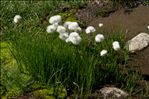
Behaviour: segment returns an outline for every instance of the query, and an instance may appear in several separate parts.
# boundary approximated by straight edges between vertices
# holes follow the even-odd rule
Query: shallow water
[[[104,28],[109,29],[112,27],[121,27],[129,31],[126,33],[125,33],[127,41],[128,40],[135,36],[141,32],[149,33],[149,30],[147,30],[147,26],[149,25],[149,7],[145,6],[140,6],[136,8],[134,8],[132,12],[128,13],[125,12],[124,9],[121,9],[112,14],[108,17],[101,18],[101,17],[95,19],[89,24],[97,27],[98,27],[98,23],[100,23],[100,22],[104,24]],[[131,61],[129,61],[129,65],[132,66],[138,66],[142,68],[143,75],[144,74],[145,74],[149,75],[149,47],[148,47],[143,50],[131,56]]]

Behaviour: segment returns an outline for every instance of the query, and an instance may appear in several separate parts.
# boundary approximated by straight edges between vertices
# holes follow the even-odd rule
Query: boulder
[[[148,47],[149,43],[149,34],[145,33],[141,33],[139,34],[127,42],[127,45],[129,52],[133,53],[137,51],[139,51],[145,48],[146,47]]]
[[[118,88],[114,87],[105,87],[101,89],[100,90],[101,94],[103,95],[104,99],[123,99],[127,98],[128,94],[122,90]]]

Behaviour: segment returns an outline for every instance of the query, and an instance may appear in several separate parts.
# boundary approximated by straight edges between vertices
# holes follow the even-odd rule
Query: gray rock
[[[118,88],[114,87],[105,87],[101,89],[100,90],[101,94],[103,95],[104,99],[123,99],[127,98],[128,94],[122,90]]]
[[[149,34],[145,33],[141,33],[139,34],[127,42],[127,45],[129,52],[133,53],[137,51],[139,51],[143,49],[149,45]]]

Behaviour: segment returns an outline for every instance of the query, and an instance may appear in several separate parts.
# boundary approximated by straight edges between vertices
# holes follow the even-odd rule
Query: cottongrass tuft
[[[102,34],[98,34],[95,36],[95,40],[98,44],[99,43],[104,40],[104,35]]]
[[[49,23],[53,24],[57,24],[61,22],[61,16],[60,15],[56,15],[51,17],[50,16]]]
[[[73,22],[70,21],[66,21],[68,22],[65,22],[63,26],[66,28],[68,28],[68,26]]]
[[[149,30],[149,26],[147,26],[148,31]]]
[[[48,33],[53,33],[56,29],[57,27],[54,25],[49,25],[46,30]]]
[[[22,18],[20,15],[16,15],[14,18],[14,23],[18,23]]]
[[[58,26],[56,31],[60,33],[65,33],[66,32],[66,28],[63,26],[60,25]]]
[[[63,26],[58,24],[61,22],[61,16],[59,15],[54,15],[56,16],[52,16],[49,20],[49,22],[53,25],[50,25],[48,26],[46,31],[49,33],[51,33],[55,32],[55,31],[59,33],[59,37],[60,39],[65,41],[66,43],[70,42],[75,45],[78,45],[81,41],[82,40],[79,34],[77,33],[82,31],[82,29],[78,26],[80,25],[76,22],[73,22],[69,21],[64,23]],[[71,32],[69,36],[69,34],[68,31],[69,33],[71,30],[72,34]]]
[[[92,26],[88,26],[85,31],[87,35],[88,34],[89,34],[96,31],[96,29]]]
[[[60,33],[59,36],[60,39],[65,41],[69,36],[70,35],[66,32],[67,33]]]
[[[72,23],[68,24],[68,29],[74,31],[76,31],[79,27],[78,23],[76,22],[70,22]]]
[[[66,42],[70,42],[74,44],[74,45],[78,45],[81,41],[82,40],[80,36],[77,32],[72,32],[72,34],[71,32],[69,36],[66,40]]]
[[[100,56],[105,56],[106,55],[108,51],[104,49],[104,51],[103,49],[100,53]]]
[[[99,23],[99,25],[97,26],[102,27],[103,25],[103,23]]]
[[[113,49],[117,51],[118,50],[120,49],[120,45],[118,41],[114,41],[112,45],[113,45]]]

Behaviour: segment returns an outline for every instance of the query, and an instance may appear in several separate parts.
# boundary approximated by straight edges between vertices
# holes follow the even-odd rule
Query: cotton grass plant
[[[87,29],[78,26],[80,25],[69,21],[76,21],[76,19],[71,17],[74,15],[67,12],[62,13],[65,8],[71,9],[72,8],[77,9],[83,5],[87,4],[86,0],[75,0],[63,1],[52,0],[48,1],[23,1],[19,2],[15,1],[2,1],[0,6],[1,10],[1,21],[2,31],[1,31],[4,35],[4,41],[9,41],[11,53],[13,55],[13,59],[17,59],[17,65],[10,68],[5,64],[8,60],[4,61],[4,64],[1,63],[1,82],[0,89],[1,87],[1,92],[0,96],[6,96],[6,98],[13,98],[17,96],[16,94],[26,94],[26,91],[32,93],[32,91],[35,87],[41,88],[41,92],[43,87],[54,89],[54,94],[55,98],[59,98],[58,95],[61,94],[57,91],[67,90],[67,96],[74,94],[78,95],[82,94],[83,95],[90,91],[100,88],[108,84],[114,85],[118,87],[132,92],[136,86],[136,82],[140,80],[140,75],[136,71],[128,70],[127,64],[128,54],[124,47],[125,43],[123,35],[118,35],[124,33],[125,31],[118,30],[118,28],[113,29],[112,28],[110,32],[103,28],[107,24],[100,23],[98,24],[99,30],[95,29],[97,31],[92,31],[88,34],[83,30]],[[49,23],[48,18],[53,15],[58,13],[63,15],[61,22],[57,22],[58,24]],[[66,27],[66,31],[64,34],[62,28],[59,28],[59,31],[56,31],[58,26],[59,25]],[[72,32],[77,32],[77,36],[72,36],[71,42],[68,38]],[[15,15],[19,15],[22,17],[14,19]],[[113,44],[116,40],[120,44]],[[70,31],[67,26],[71,24],[74,27],[69,26]],[[47,95],[52,90],[47,90]],[[122,0],[110,0],[117,2]],[[63,24],[63,20],[68,21]],[[97,34],[104,35],[98,37]],[[41,83],[37,86],[36,82]],[[108,36],[104,34],[113,34]],[[78,43],[72,41],[77,41],[78,39]],[[47,28],[49,24],[50,28]],[[70,18],[65,18],[65,16]]]
[[[87,92],[90,92],[92,88],[95,88],[96,86],[103,85],[109,83],[113,84],[119,82],[119,78],[120,74],[119,67],[123,65],[120,62],[119,56],[123,56],[122,58],[125,62],[126,53],[123,47],[116,51],[112,48],[112,43],[117,40],[121,46],[125,45],[124,44],[123,37],[119,35],[115,35],[108,37],[104,37],[104,32],[101,34],[95,32],[95,28],[90,26],[92,28],[86,27],[92,35],[87,34],[83,31],[79,33],[75,32],[79,27],[78,23],[72,22],[67,25],[67,28],[65,28],[66,24],[63,27],[59,16],[58,21],[54,18],[55,22],[53,21],[51,25],[56,25],[54,29],[48,33],[48,29],[51,29],[51,27],[47,27],[47,31],[42,29],[34,27],[30,27],[32,30],[25,33],[22,32],[22,28],[18,28],[16,33],[14,34],[14,38],[11,42],[13,46],[11,51],[18,63],[20,70],[24,73],[31,76],[34,81],[38,81],[42,83],[47,86],[56,86],[59,84],[63,85],[67,89],[78,95],[82,95]]]

